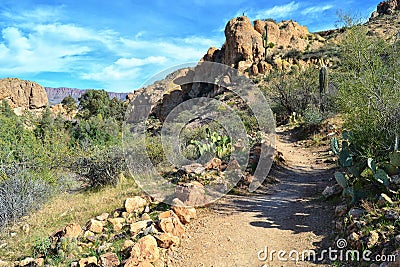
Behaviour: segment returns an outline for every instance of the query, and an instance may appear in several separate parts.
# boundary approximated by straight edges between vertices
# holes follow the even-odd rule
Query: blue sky
[[[337,20],[336,11],[341,10],[367,18],[375,9],[380,0],[346,1],[336,1],[322,0],[317,2],[309,0],[268,1],[222,0],[207,1],[203,0],[157,0],[153,1],[121,0],[108,1],[98,0],[3,0],[0,9],[0,78],[15,77],[35,81],[44,86],[106,89],[110,91],[129,92],[140,87],[149,78],[161,71],[179,64],[198,61],[206,52],[210,46],[221,47],[224,41],[224,28],[228,20],[244,13],[252,20],[257,19],[272,18],[278,21],[292,19],[308,27],[311,32],[333,28]]]

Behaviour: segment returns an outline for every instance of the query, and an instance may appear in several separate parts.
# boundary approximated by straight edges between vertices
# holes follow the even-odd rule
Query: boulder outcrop
[[[278,51],[287,51],[294,50],[302,52],[308,49],[315,49],[320,47],[324,44],[325,39],[319,35],[310,33],[306,27],[300,25],[296,22],[291,20],[277,23],[270,20],[257,20],[253,23],[245,16],[241,16],[233,19],[228,22],[225,28],[226,41],[220,50],[212,46],[204,56],[202,60],[222,63],[238,69],[240,71],[251,69],[253,74],[264,73],[268,70],[265,60],[266,46],[268,46],[267,53],[273,54]],[[262,39],[267,35],[267,43]]]
[[[396,10],[400,10],[400,0],[387,0],[389,1],[384,1],[379,3],[377,7],[377,11],[376,12],[380,15],[388,15],[393,14]]]
[[[0,101],[6,99],[13,110],[17,113],[27,110],[34,109],[38,109],[46,107],[48,104],[47,94],[42,86],[34,82],[19,79],[15,78],[6,78],[0,80]]]

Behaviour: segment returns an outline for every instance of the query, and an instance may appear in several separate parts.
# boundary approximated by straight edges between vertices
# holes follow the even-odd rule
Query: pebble
[[[396,212],[392,210],[389,210],[385,212],[385,219],[392,220],[396,220],[400,219],[400,215]]]
[[[365,210],[354,208],[350,209],[350,210],[348,214],[353,218],[358,218],[362,216],[363,214],[364,216]]]

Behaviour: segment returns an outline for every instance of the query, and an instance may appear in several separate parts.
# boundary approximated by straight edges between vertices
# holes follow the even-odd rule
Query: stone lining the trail
[[[135,196],[124,201],[124,208],[118,209],[111,213],[104,213],[91,219],[82,227],[78,224],[74,223],[67,225],[49,237],[51,241],[51,253],[56,252],[59,256],[63,255],[66,260],[61,263],[71,262],[70,267],[78,267],[95,266],[112,267],[122,266],[126,267],[137,266],[163,266],[169,250],[173,250],[180,245],[180,239],[183,235],[185,230],[185,224],[196,218],[196,210],[185,206],[178,198],[173,200],[174,205],[170,210],[162,211],[157,215],[157,210],[151,211],[150,206],[156,205],[147,198]],[[54,264],[49,264],[46,255],[36,255],[36,257],[27,257],[19,261],[11,263],[0,261],[0,266],[58,266]],[[96,251],[97,256],[90,255],[87,251]]]

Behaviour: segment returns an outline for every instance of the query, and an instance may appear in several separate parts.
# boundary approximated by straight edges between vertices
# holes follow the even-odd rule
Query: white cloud
[[[168,58],[170,62],[181,61],[198,61],[206,52],[209,47],[213,45],[215,46],[219,46],[223,45],[216,41],[211,41],[209,39],[198,37],[193,38],[188,36],[187,38],[179,39],[178,38],[160,41],[161,40],[138,40],[123,38],[121,40],[119,51],[131,51],[131,53],[137,52],[138,53],[144,53],[148,55],[160,55]]]
[[[300,4],[293,1],[289,3],[284,5],[278,5],[274,6],[271,8],[263,10],[251,10],[247,12],[248,14],[247,16],[254,20],[271,18],[276,19],[289,18],[293,13],[299,9],[300,5]]]
[[[191,45],[195,45],[200,46],[198,45],[204,46],[209,46],[207,47],[215,46],[221,46],[224,40],[219,40],[208,38],[203,37],[199,36],[191,36],[182,39],[184,43]]]
[[[115,89],[126,90],[135,89],[138,83],[143,82],[144,77],[148,77],[165,68],[186,62],[197,62],[206,52],[210,46],[221,46],[223,40],[208,38],[201,36],[185,36],[181,38],[167,38],[157,39],[143,31],[131,37],[123,36],[119,33],[112,30],[99,30],[70,23],[52,22],[40,17],[50,15],[52,9],[45,7],[34,9],[31,14],[23,12],[13,16],[6,12],[0,13],[0,16],[8,18],[4,25],[8,25],[0,31],[0,76],[22,76],[48,72],[57,73],[68,73],[73,77],[97,84],[104,84],[106,89]],[[61,13],[62,8],[56,10]],[[61,85],[64,81],[58,81]],[[57,16],[62,14],[56,13]]]
[[[135,84],[135,80],[139,77],[144,75],[142,68],[147,65],[151,65],[153,66],[166,64],[167,58],[160,56],[150,56],[142,59],[133,57],[131,58],[120,58],[110,65],[103,67],[98,68],[91,72],[81,74],[81,78],[88,80],[93,80],[101,82],[107,85],[109,89],[123,89],[125,86],[125,90],[130,89],[134,89]]]
[[[315,6],[307,8],[301,11],[301,14],[304,15],[315,14],[320,13],[327,10],[334,8],[334,6],[332,5],[326,5],[322,6]]]
[[[128,58],[122,58],[118,59],[114,64],[123,68],[137,67],[142,66],[149,64],[162,64],[166,62],[168,60],[164,57],[160,56],[152,56],[142,59],[132,57],[134,58],[132,58],[126,59]]]
[[[58,20],[62,17],[62,10],[65,6],[56,6],[40,5],[31,10],[24,10],[20,12],[13,10],[3,10],[0,14],[4,18],[19,22],[28,23],[37,23],[54,22]]]
[[[10,49],[17,51],[21,51],[26,50],[27,52],[30,48],[29,40],[25,37],[22,34],[20,30],[14,27],[9,27],[2,30],[2,35],[3,39],[7,42]]]
[[[66,37],[72,37],[65,28],[60,28],[59,31],[47,31],[54,25],[49,25],[42,27],[44,25],[39,25],[27,34],[20,29],[15,27],[10,27],[3,29],[1,33],[3,41],[0,45],[0,74],[14,75],[18,75],[26,73],[51,72],[64,71],[71,71],[73,67],[72,63],[87,53],[95,49],[83,43],[78,42],[73,38],[67,42]],[[78,38],[79,42],[83,39]]]

